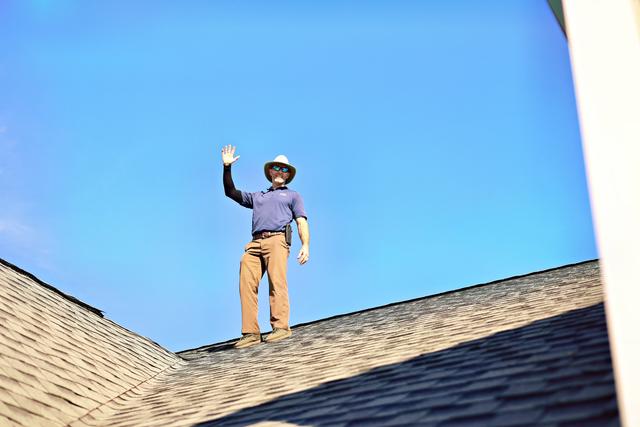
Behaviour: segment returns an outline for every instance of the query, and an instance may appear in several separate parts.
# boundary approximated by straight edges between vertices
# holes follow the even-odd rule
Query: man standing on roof
[[[242,338],[234,345],[237,349],[261,343],[261,338],[258,321],[258,289],[260,280],[267,271],[269,283],[270,321],[273,331],[265,338],[265,342],[275,342],[293,335],[289,327],[289,305],[287,281],[287,262],[290,251],[290,222],[295,218],[302,246],[297,258],[302,266],[309,260],[309,233],[306,213],[301,195],[285,186],[295,178],[296,170],[284,155],[278,155],[274,160],[264,165],[264,174],[272,185],[267,190],[250,193],[238,190],[234,186],[231,173],[231,165],[238,160],[240,156],[234,157],[236,148],[229,145],[222,148],[222,159],[224,167],[223,180],[225,195],[245,207],[253,209],[252,226],[252,239],[244,248],[245,252],[240,263],[240,294],[242,317]]]

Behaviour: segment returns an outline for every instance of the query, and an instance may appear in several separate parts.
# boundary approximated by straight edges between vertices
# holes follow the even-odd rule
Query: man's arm
[[[296,220],[298,231],[302,246],[298,255],[298,260],[301,265],[307,262],[309,258],[309,232],[308,223],[305,217],[297,217]]]
[[[236,147],[232,147],[230,144],[222,148],[222,160],[224,169],[223,174],[223,183],[225,195],[240,204],[247,207],[252,207],[250,202],[243,203],[243,199],[242,192],[236,189],[232,178],[231,169],[231,165],[238,160],[240,156],[235,156]]]
[[[242,204],[242,196],[241,191],[237,190],[233,182],[231,171],[231,164],[227,165],[224,165],[223,180],[225,195],[238,203]]]

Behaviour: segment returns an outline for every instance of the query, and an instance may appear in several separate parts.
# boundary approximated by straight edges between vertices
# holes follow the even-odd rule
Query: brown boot
[[[273,342],[281,340],[289,337],[292,335],[292,331],[289,329],[276,328],[266,337],[265,338],[265,342]]]
[[[242,338],[235,343],[234,346],[236,348],[244,348],[252,346],[261,343],[261,334],[248,333],[247,334],[243,334]]]

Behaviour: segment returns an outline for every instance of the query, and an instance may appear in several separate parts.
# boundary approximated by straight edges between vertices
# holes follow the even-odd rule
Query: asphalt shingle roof
[[[68,301],[14,270],[0,265],[0,316],[12,326],[0,334],[0,416],[10,417],[18,426],[40,417],[76,426],[281,425],[353,426],[357,425],[506,426],[536,425],[551,426],[619,425],[598,265],[592,261],[299,325],[290,339],[234,351],[229,341],[174,354]],[[31,369],[30,377],[23,377],[19,364],[27,346],[41,356]],[[36,338],[37,346],[19,331],[42,328],[46,323],[61,324],[50,328],[47,339]],[[38,304],[46,308],[39,317],[13,307],[17,304]],[[94,397],[79,410],[66,403],[65,396]],[[66,385],[72,393],[59,391],[51,377],[61,374],[71,378]],[[73,370],[64,360],[83,360]],[[35,403],[49,398],[46,408]],[[105,358],[111,362],[95,367]],[[48,354],[58,358],[46,361]]]
[[[102,316],[100,311],[90,307],[23,272],[7,262],[0,260],[0,365],[0,425],[45,426],[65,425],[81,417],[113,398],[147,380],[173,365],[181,362],[180,358],[151,341],[125,329]]]

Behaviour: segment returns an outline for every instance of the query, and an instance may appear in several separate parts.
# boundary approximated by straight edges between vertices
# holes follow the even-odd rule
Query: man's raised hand
[[[222,148],[222,160],[224,165],[230,165],[232,164],[239,159],[240,156],[234,157],[236,147],[232,147],[231,145],[227,145]]]

